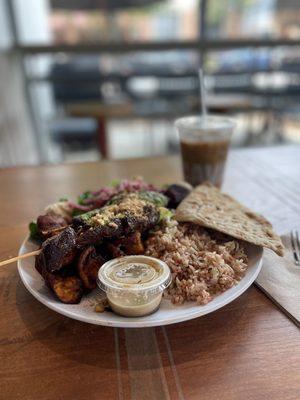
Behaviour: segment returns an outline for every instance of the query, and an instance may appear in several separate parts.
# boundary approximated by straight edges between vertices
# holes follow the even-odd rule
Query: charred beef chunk
[[[84,250],[81,254],[78,261],[77,268],[79,276],[83,282],[84,288],[88,290],[92,290],[96,288],[97,284],[96,283],[99,269],[104,264],[104,260],[101,256],[97,254],[94,246],[90,246]]]
[[[187,195],[191,192],[192,188],[192,186],[185,182],[182,183],[174,184],[173,184],[168,187],[164,193],[168,198],[169,200],[168,204],[168,208],[170,208],[175,209]]]
[[[123,239],[123,247],[126,255],[135,255],[144,254],[144,246],[142,242],[141,235],[141,233],[137,231],[131,235]]]
[[[52,273],[46,272],[45,276],[45,280],[48,286],[49,286],[60,301],[67,304],[75,304],[79,303],[82,297],[83,293],[83,286],[81,281],[79,277],[74,275],[72,276],[62,276],[58,273]]]
[[[37,220],[37,225],[38,231],[42,238],[46,239],[55,235],[62,231],[62,230],[66,228],[67,224],[66,220],[62,217],[57,215],[51,215],[45,214],[47,215],[40,215]]]
[[[130,234],[136,231],[143,232],[151,228],[159,222],[159,213],[158,209],[154,204],[139,198],[138,193],[131,193],[123,196],[119,196],[116,205],[115,203],[87,213],[73,219],[73,224],[78,234],[77,243],[79,247],[83,247],[99,243],[106,239],[116,239]]]
[[[62,231],[62,232],[55,236],[46,240],[42,245],[42,252],[44,259],[45,267],[48,272],[52,272],[60,270],[63,267],[72,263],[75,258],[77,253],[76,242],[76,235],[74,229],[70,227],[68,227]]]
[[[127,235],[137,231],[143,232],[152,228],[159,222],[160,215],[158,209],[153,205],[149,203],[144,205],[142,211],[140,215],[128,212],[127,214],[125,211],[125,216],[123,220],[123,229],[124,235]]]
[[[77,230],[77,244],[79,248],[83,248],[90,245],[99,244],[106,238],[110,239],[112,238],[116,238],[122,235],[123,231],[122,221],[118,218],[116,218],[108,224],[91,227],[85,224]]]
[[[135,255],[144,254],[144,246],[142,242],[141,235],[142,234],[138,231],[137,231],[132,234],[128,236],[121,238],[117,240],[112,243],[107,244],[107,249],[110,254],[114,258],[126,255]]]
[[[44,256],[42,252],[36,256],[35,259],[35,268],[39,273],[40,275],[44,276]]]
[[[121,257],[126,255],[124,251],[122,250],[120,245],[115,243],[108,243],[107,246],[107,252],[110,256],[112,258],[116,258]]]
[[[75,304],[79,303],[82,297],[83,293],[83,286],[81,281],[79,277],[75,275],[74,268],[73,266],[66,266],[57,272],[48,272],[46,267],[44,254],[40,253],[36,258],[35,263],[35,267],[44,279],[46,284],[53,292],[60,301],[67,304]]]

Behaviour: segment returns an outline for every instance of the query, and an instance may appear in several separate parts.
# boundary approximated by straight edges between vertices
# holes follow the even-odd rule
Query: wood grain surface
[[[130,330],[106,328],[77,322],[57,314],[36,301],[24,288],[18,276],[16,264],[0,268],[0,400],[63,399],[154,399],[255,400],[272,399],[300,400],[300,337],[298,328],[254,286],[232,303],[212,314],[187,322],[154,329]],[[171,157],[75,165],[31,167],[4,170],[0,171],[0,259],[16,255],[20,244],[27,232],[27,224],[48,204],[63,196],[74,197],[82,191],[100,186],[120,177],[140,175],[155,183],[171,182],[181,177],[179,158]],[[231,153],[224,188],[247,205],[265,214],[281,233],[300,225],[300,147],[288,147],[263,150],[246,150]]]

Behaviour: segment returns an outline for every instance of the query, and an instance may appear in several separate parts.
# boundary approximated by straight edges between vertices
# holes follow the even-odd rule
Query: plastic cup
[[[206,116],[191,116],[180,118],[175,121],[175,126],[179,134],[183,169],[185,180],[195,187],[204,182],[208,181],[217,187],[221,187],[231,138],[234,129],[236,124],[233,120],[222,116],[214,115]]]
[[[168,287],[171,282],[171,273],[169,268],[166,263],[158,259],[142,255],[140,256],[127,256],[113,259],[105,263],[100,269],[98,273],[98,285],[102,291],[106,293],[108,301],[113,311],[120,315],[130,317],[138,317],[150,314],[157,310],[161,302],[164,289]]]

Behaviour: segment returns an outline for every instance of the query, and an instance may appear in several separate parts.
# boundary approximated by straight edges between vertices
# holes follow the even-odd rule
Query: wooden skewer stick
[[[14,262],[18,260],[28,258],[37,255],[41,252],[41,249],[40,249],[24,254],[20,255],[16,257],[11,258],[0,262],[0,267]]]

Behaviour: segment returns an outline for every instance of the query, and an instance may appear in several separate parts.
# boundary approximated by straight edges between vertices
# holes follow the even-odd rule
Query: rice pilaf
[[[180,223],[171,219],[166,222],[161,228],[154,230],[147,240],[145,246],[146,250],[145,254],[151,256],[156,257],[166,262],[170,268],[172,273],[172,282],[166,294],[174,304],[181,304],[187,301],[195,301],[200,305],[206,304],[210,301],[218,294],[225,291],[238,283],[245,274],[247,267],[247,256],[241,242],[225,235],[209,231],[197,225],[189,223]]]

